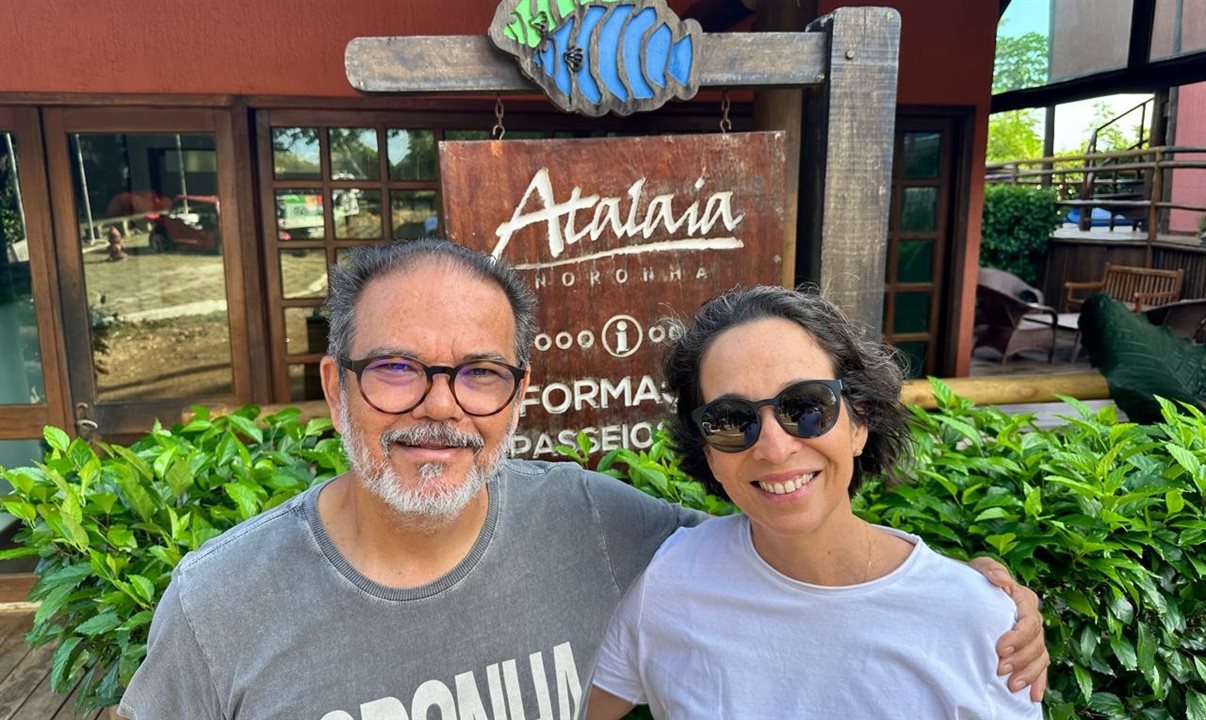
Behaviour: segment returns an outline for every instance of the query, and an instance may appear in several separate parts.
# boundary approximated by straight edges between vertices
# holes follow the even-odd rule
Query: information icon
[[[617,358],[622,358],[630,356],[638,350],[644,340],[644,332],[639,322],[630,315],[616,315],[609,319],[602,329],[601,336],[602,344],[608,353]]]

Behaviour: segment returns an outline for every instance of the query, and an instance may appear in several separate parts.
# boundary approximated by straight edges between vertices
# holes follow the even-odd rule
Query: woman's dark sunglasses
[[[718,451],[729,453],[741,452],[753,446],[758,440],[762,424],[759,410],[765,406],[773,406],[775,419],[787,433],[800,438],[814,438],[823,435],[833,428],[840,414],[842,384],[840,380],[807,380],[791,384],[774,397],[753,402],[737,398],[722,397],[696,409],[691,416],[707,444]]]

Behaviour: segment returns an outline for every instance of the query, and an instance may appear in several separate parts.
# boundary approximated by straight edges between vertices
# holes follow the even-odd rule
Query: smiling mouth
[[[760,481],[753,483],[764,491],[772,494],[781,495],[793,493],[811,483],[818,475],[820,471],[812,471],[814,472],[805,473],[794,479],[786,482],[778,483],[768,483]]]

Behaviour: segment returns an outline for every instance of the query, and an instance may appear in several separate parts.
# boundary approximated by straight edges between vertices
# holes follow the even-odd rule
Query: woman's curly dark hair
[[[758,286],[728,291],[704,303],[689,327],[677,322],[678,338],[673,342],[663,358],[661,370],[669,390],[677,397],[676,411],[668,425],[670,437],[684,471],[704,484],[710,492],[727,500],[727,494],[711,472],[704,452],[705,444],[700,431],[690,418],[692,413],[702,402],[699,387],[699,370],[702,357],[716,337],[735,326],[767,318],[781,318],[796,323],[814,339],[831,360],[835,377],[842,380],[844,396],[853,419],[869,431],[862,455],[857,458],[849,490],[852,497],[861,484],[863,473],[877,474],[898,468],[911,457],[911,441],[907,412],[900,402],[903,374],[893,358],[895,350],[879,341],[865,338],[837,306],[822,297],[814,286],[794,290],[773,286]]]

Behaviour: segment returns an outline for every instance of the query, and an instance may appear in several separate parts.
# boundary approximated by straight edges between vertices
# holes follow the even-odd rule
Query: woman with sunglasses
[[[906,412],[899,402],[902,374],[880,343],[865,341],[835,306],[815,293],[758,287],[728,293],[708,302],[669,350],[663,368],[668,387],[679,398],[670,431],[684,470],[739,507],[743,514],[713,519],[669,538],[618,608],[599,655],[588,720],[619,718],[636,703],[648,703],[656,718],[831,718],[836,719],[1041,718],[1041,709],[1022,689],[1012,692],[997,672],[996,640],[1014,625],[1015,603],[973,569],[934,553],[917,537],[864,522],[853,514],[850,500],[865,474],[897,470],[910,453]]]

